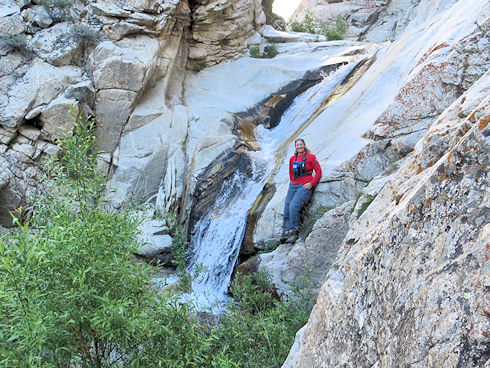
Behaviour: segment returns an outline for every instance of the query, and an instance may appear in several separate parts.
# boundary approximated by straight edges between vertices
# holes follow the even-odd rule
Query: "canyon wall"
[[[75,119],[68,113],[75,104],[77,112],[95,117],[99,141],[101,170],[113,179],[116,194],[112,200],[117,207],[131,195],[142,202],[157,193],[161,182],[169,191],[164,195],[169,207],[176,208],[182,195],[185,163],[185,142],[189,120],[183,102],[183,89],[185,73],[241,56],[249,42],[260,42],[265,19],[260,2],[256,0],[205,2],[181,0],[133,1],[106,0],[90,1],[75,0],[57,4],[8,0],[0,5],[0,84],[3,92],[0,103],[0,224],[9,226],[11,222],[10,211],[24,204],[26,200],[40,190],[42,174],[39,165],[46,157],[57,152],[56,140],[71,132]],[[152,141],[146,142],[146,132],[156,128]]]

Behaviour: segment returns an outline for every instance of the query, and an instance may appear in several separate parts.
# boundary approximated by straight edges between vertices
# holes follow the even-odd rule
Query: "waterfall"
[[[311,115],[317,111],[325,100],[339,83],[343,81],[359,62],[359,60],[340,67],[335,71],[325,76],[322,81],[296,97],[292,104],[284,113],[278,126],[269,130],[260,125],[256,130],[256,139],[262,150],[248,153],[250,160],[250,170],[237,170],[224,181],[212,208],[196,222],[192,231],[191,242],[192,255],[190,260],[189,271],[193,274],[198,270],[202,270],[193,281],[192,286],[193,291],[188,297],[200,307],[209,307],[221,303],[225,300],[232,273],[238,257],[246,226],[247,214],[269,178],[273,173],[276,151],[307,122]]]

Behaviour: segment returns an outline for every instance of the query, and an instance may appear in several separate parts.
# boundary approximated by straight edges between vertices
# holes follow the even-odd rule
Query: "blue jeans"
[[[288,191],[286,198],[284,210],[284,220],[285,230],[289,230],[298,231],[300,224],[300,212],[302,208],[310,199],[312,194],[312,190],[305,189],[302,184],[294,184],[290,183]]]

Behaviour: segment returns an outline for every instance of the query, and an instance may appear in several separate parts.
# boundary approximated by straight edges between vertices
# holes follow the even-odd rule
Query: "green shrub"
[[[249,50],[251,57],[256,58],[260,58],[262,54],[259,45],[254,45],[250,46]]]
[[[296,331],[306,322],[309,310],[302,294],[288,302],[278,300],[266,274],[245,277],[232,287],[237,302],[230,304],[217,328],[200,323],[194,308],[168,293],[156,294],[150,288],[150,267],[134,262],[133,252],[137,236],[137,221],[128,212],[107,210],[99,198],[105,182],[96,169],[95,122],[76,115],[74,135],[59,142],[62,151],[45,165],[49,183],[43,194],[35,200],[31,208],[32,215],[29,224],[16,219],[17,229],[0,236],[0,367],[11,368],[37,367],[48,368],[71,367],[98,368],[121,367],[143,368],[150,367],[184,368],[191,367],[247,367],[256,368],[281,366],[293,342]],[[178,239],[182,235],[179,227],[171,223],[174,236]]]
[[[75,24],[70,27],[70,35],[76,39],[80,42],[83,42],[87,44],[92,44],[94,45],[98,43],[100,39],[98,32],[93,28],[87,25],[83,24]]]
[[[271,277],[266,272],[261,271],[249,275],[245,275],[238,278],[233,282],[230,289],[232,294],[242,310],[248,313],[254,313],[263,312],[273,306],[276,300],[275,299],[276,294],[273,287]]]
[[[281,243],[280,240],[268,240],[263,243],[263,248],[261,251],[262,253],[266,253],[271,252],[277,248]]]
[[[255,45],[251,46],[249,50],[251,57],[258,58],[273,58],[279,54],[279,52],[275,43],[268,43],[264,48],[263,52],[261,52],[260,47],[259,45]]]
[[[348,26],[347,22],[343,20],[339,15],[333,24],[329,24],[325,23],[321,24],[316,23],[310,13],[307,13],[304,20],[302,22],[294,21],[289,24],[289,28],[293,31],[298,32],[302,32],[314,34],[322,34],[326,36],[327,40],[338,40],[343,39],[346,32],[347,32]]]
[[[339,15],[336,19],[336,20],[334,25],[331,25],[323,24],[321,28],[322,28],[322,34],[326,35],[327,40],[339,40],[343,39],[346,32],[347,32],[348,26],[347,22],[343,20]]]
[[[170,234],[173,238],[172,245],[173,262],[176,268],[177,274],[179,278],[179,283],[177,291],[188,292],[191,290],[191,285],[193,276],[197,277],[199,275],[190,275],[186,268],[187,264],[187,257],[188,245],[185,230],[175,214],[168,212],[164,214],[166,221],[170,228]]]
[[[264,52],[262,56],[264,58],[273,58],[279,54],[279,52],[275,43],[268,43],[264,48]]]
[[[220,326],[213,331],[214,338],[211,350],[215,358],[213,364],[219,367],[280,368],[286,358],[293,343],[296,332],[306,323],[309,313],[311,302],[311,294],[306,301],[302,294],[288,301],[278,300],[270,284],[270,277],[262,272],[241,277],[240,283],[236,282],[232,287],[234,297],[237,303],[230,304],[228,313],[222,316]]]
[[[17,220],[18,229],[0,237],[0,367],[110,367],[119,362],[124,366],[147,367],[149,360],[162,367],[183,367],[190,361],[196,362],[202,357],[208,336],[200,332],[201,326],[190,318],[191,308],[168,296],[155,296],[150,289],[149,266],[135,264],[132,252],[136,243],[137,222],[127,213],[104,210],[99,198],[104,186],[104,178],[97,173],[94,128],[94,122],[83,120],[79,114],[76,118],[75,135],[60,142],[62,154],[49,162],[46,167],[49,178],[47,189],[33,204],[31,222],[24,224]]]
[[[305,240],[311,232],[315,223],[319,219],[327,212],[334,208],[329,206],[320,206],[314,211],[308,211],[302,216],[302,220],[300,224],[299,235],[301,238]]]
[[[314,34],[318,33],[317,30],[317,25],[313,18],[311,13],[306,13],[305,17],[303,21],[292,21],[289,25],[290,30],[296,32],[301,32]]]
[[[361,218],[360,217],[370,205],[373,202],[377,195],[368,195],[365,197],[367,197],[365,201],[361,204],[360,208],[358,211],[357,215],[357,219]]]
[[[201,63],[195,62],[193,64],[192,62],[189,66],[191,70],[198,72],[206,68],[206,64],[205,63]]]
[[[0,39],[0,47],[8,50],[9,51],[15,51],[23,53],[30,53],[31,51],[28,45],[27,39],[25,34],[16,34],[18,35],[13,35],[2,37]]]

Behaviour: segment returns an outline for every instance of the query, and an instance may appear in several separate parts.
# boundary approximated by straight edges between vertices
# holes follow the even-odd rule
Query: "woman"
[[[303,139],[295,139],[295,154],[290,158],[289,165],[289,170],[290,182],[285,204],[284,213],[284,228],[283,241],[286,240],[286,243],[294,243],[298,238],[298,234],[300,223],[300,212],[303,206],[310,200],[313,189],[318,183],[322,174],[321,168],[315,156],[309,152]],[[313,176],[313,170],[315,175]]]

